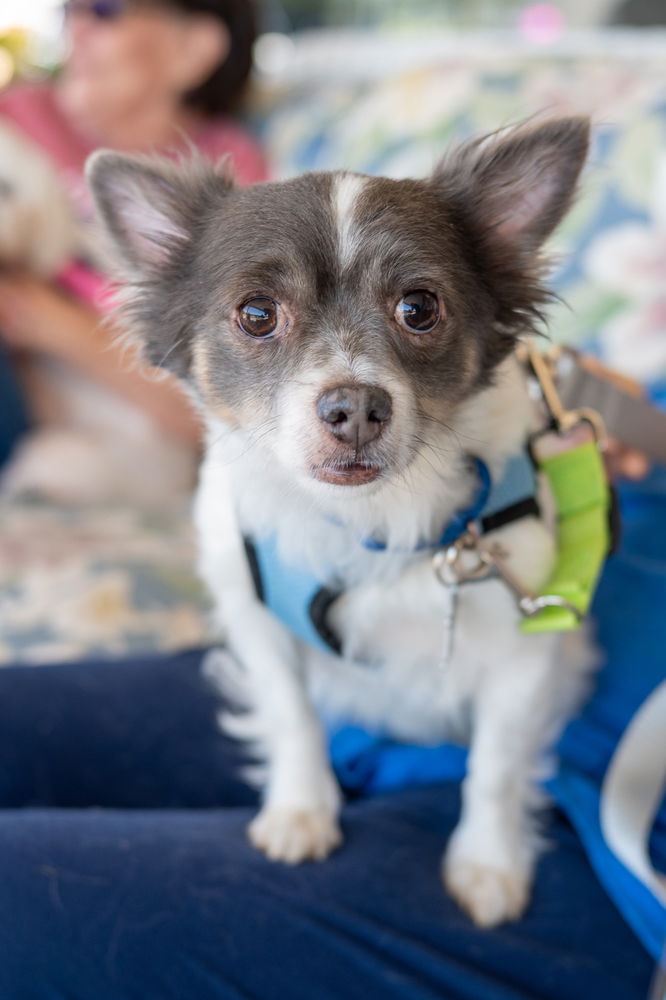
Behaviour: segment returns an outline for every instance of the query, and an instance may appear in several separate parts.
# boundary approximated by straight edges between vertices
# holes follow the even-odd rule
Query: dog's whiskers
[[[474,440],[471,436],[462,434],[458,429],[452,426],[445,421],[419,409],[418,415],[421,420],[432,424],[448,432],[455,441],[459,451],[464,451],[460,438],[463,437],[469,437],[470,440]]]
[[[158,363],[157,367],[163,368],[168,357],[184,343],[187,339],[187,335],[183,335],[183,336],[177,339],[169,348]]]

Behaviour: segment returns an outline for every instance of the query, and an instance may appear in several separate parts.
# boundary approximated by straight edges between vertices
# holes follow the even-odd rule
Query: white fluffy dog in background
[[[153,504],[188,493],[194,483],[194,459],[188,448],[168,439],[148,416],[136,406],[50,354],[23,351],[12,359],[26,384],[39,399],[37,425],[18,443],[0,478],[0,496],[17,497],[28,494],[65,502],[116,500]],[[76,255],[104,263],[103,254],[91,238],[89,228],[76,223],[69,200],[57,172],[44,153],[12,124],[0,120],[0,267],[24,269],[47,280],[53,280]]]

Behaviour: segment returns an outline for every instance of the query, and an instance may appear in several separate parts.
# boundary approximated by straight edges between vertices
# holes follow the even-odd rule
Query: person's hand
[[[622,478],[633,480],[640,480],[649,474],[651,463],[649,457],[638,449],[629,447],[617,438],[608,436],[604,453],[604,460],[608,474],[611,479]],[[614,383],[627,394],[640,398],[643,396],[643,390],[639,382],[602,364],[597,358],[579,353],[578,361],[581,366],[591,372]]]
[[[616,438],[608,437],[604,454],[604,460],[608,474],[611,479],[623,478],[636,481],[645,478],[649,473],[651,464],[648,456],[639,450],[626,446]]]
[[[11,347],[21,350],[32,351],[54,355],[69,353],[70,343],[73,332],[80,327],[82,314],[88,310],[49,282],[25,271],[3,270],[0,274],[0,338]]]

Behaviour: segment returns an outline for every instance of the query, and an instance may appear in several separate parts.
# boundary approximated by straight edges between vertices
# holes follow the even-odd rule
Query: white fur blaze
[[[333,196],[338,236],[338,250],[340,263],[343,267],[348,265],[352,260],[360,244],[361,234],[357,223],[356,208],[359,197],[367,182],[367,178],[353,174],[341,174],[336,178]]]

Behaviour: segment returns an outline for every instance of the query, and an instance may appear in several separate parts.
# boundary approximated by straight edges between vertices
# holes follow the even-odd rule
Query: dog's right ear
[[[434,181],[438,190],[464,209],[464,213],[483,241],[498,251],[532,258],[569,208],[574,197],[579,176],[587,154],[590,134],[590,120],[583,116],[571,116],[527,123],[463,145],[443,160],[435,172]]]
[[[100,220],[111,244],[111,250],[122,276],[131,281],[139,281],[155,276],[163,271],[175,254],[190,241],[199,206],[206,191],[225,192],[234,185],[231,173],[225,160],[214,166],[195,154],[188,161],[174,162],[163,157],[128,155],[101,149],[91,155],[86,164],[86,175]]]

